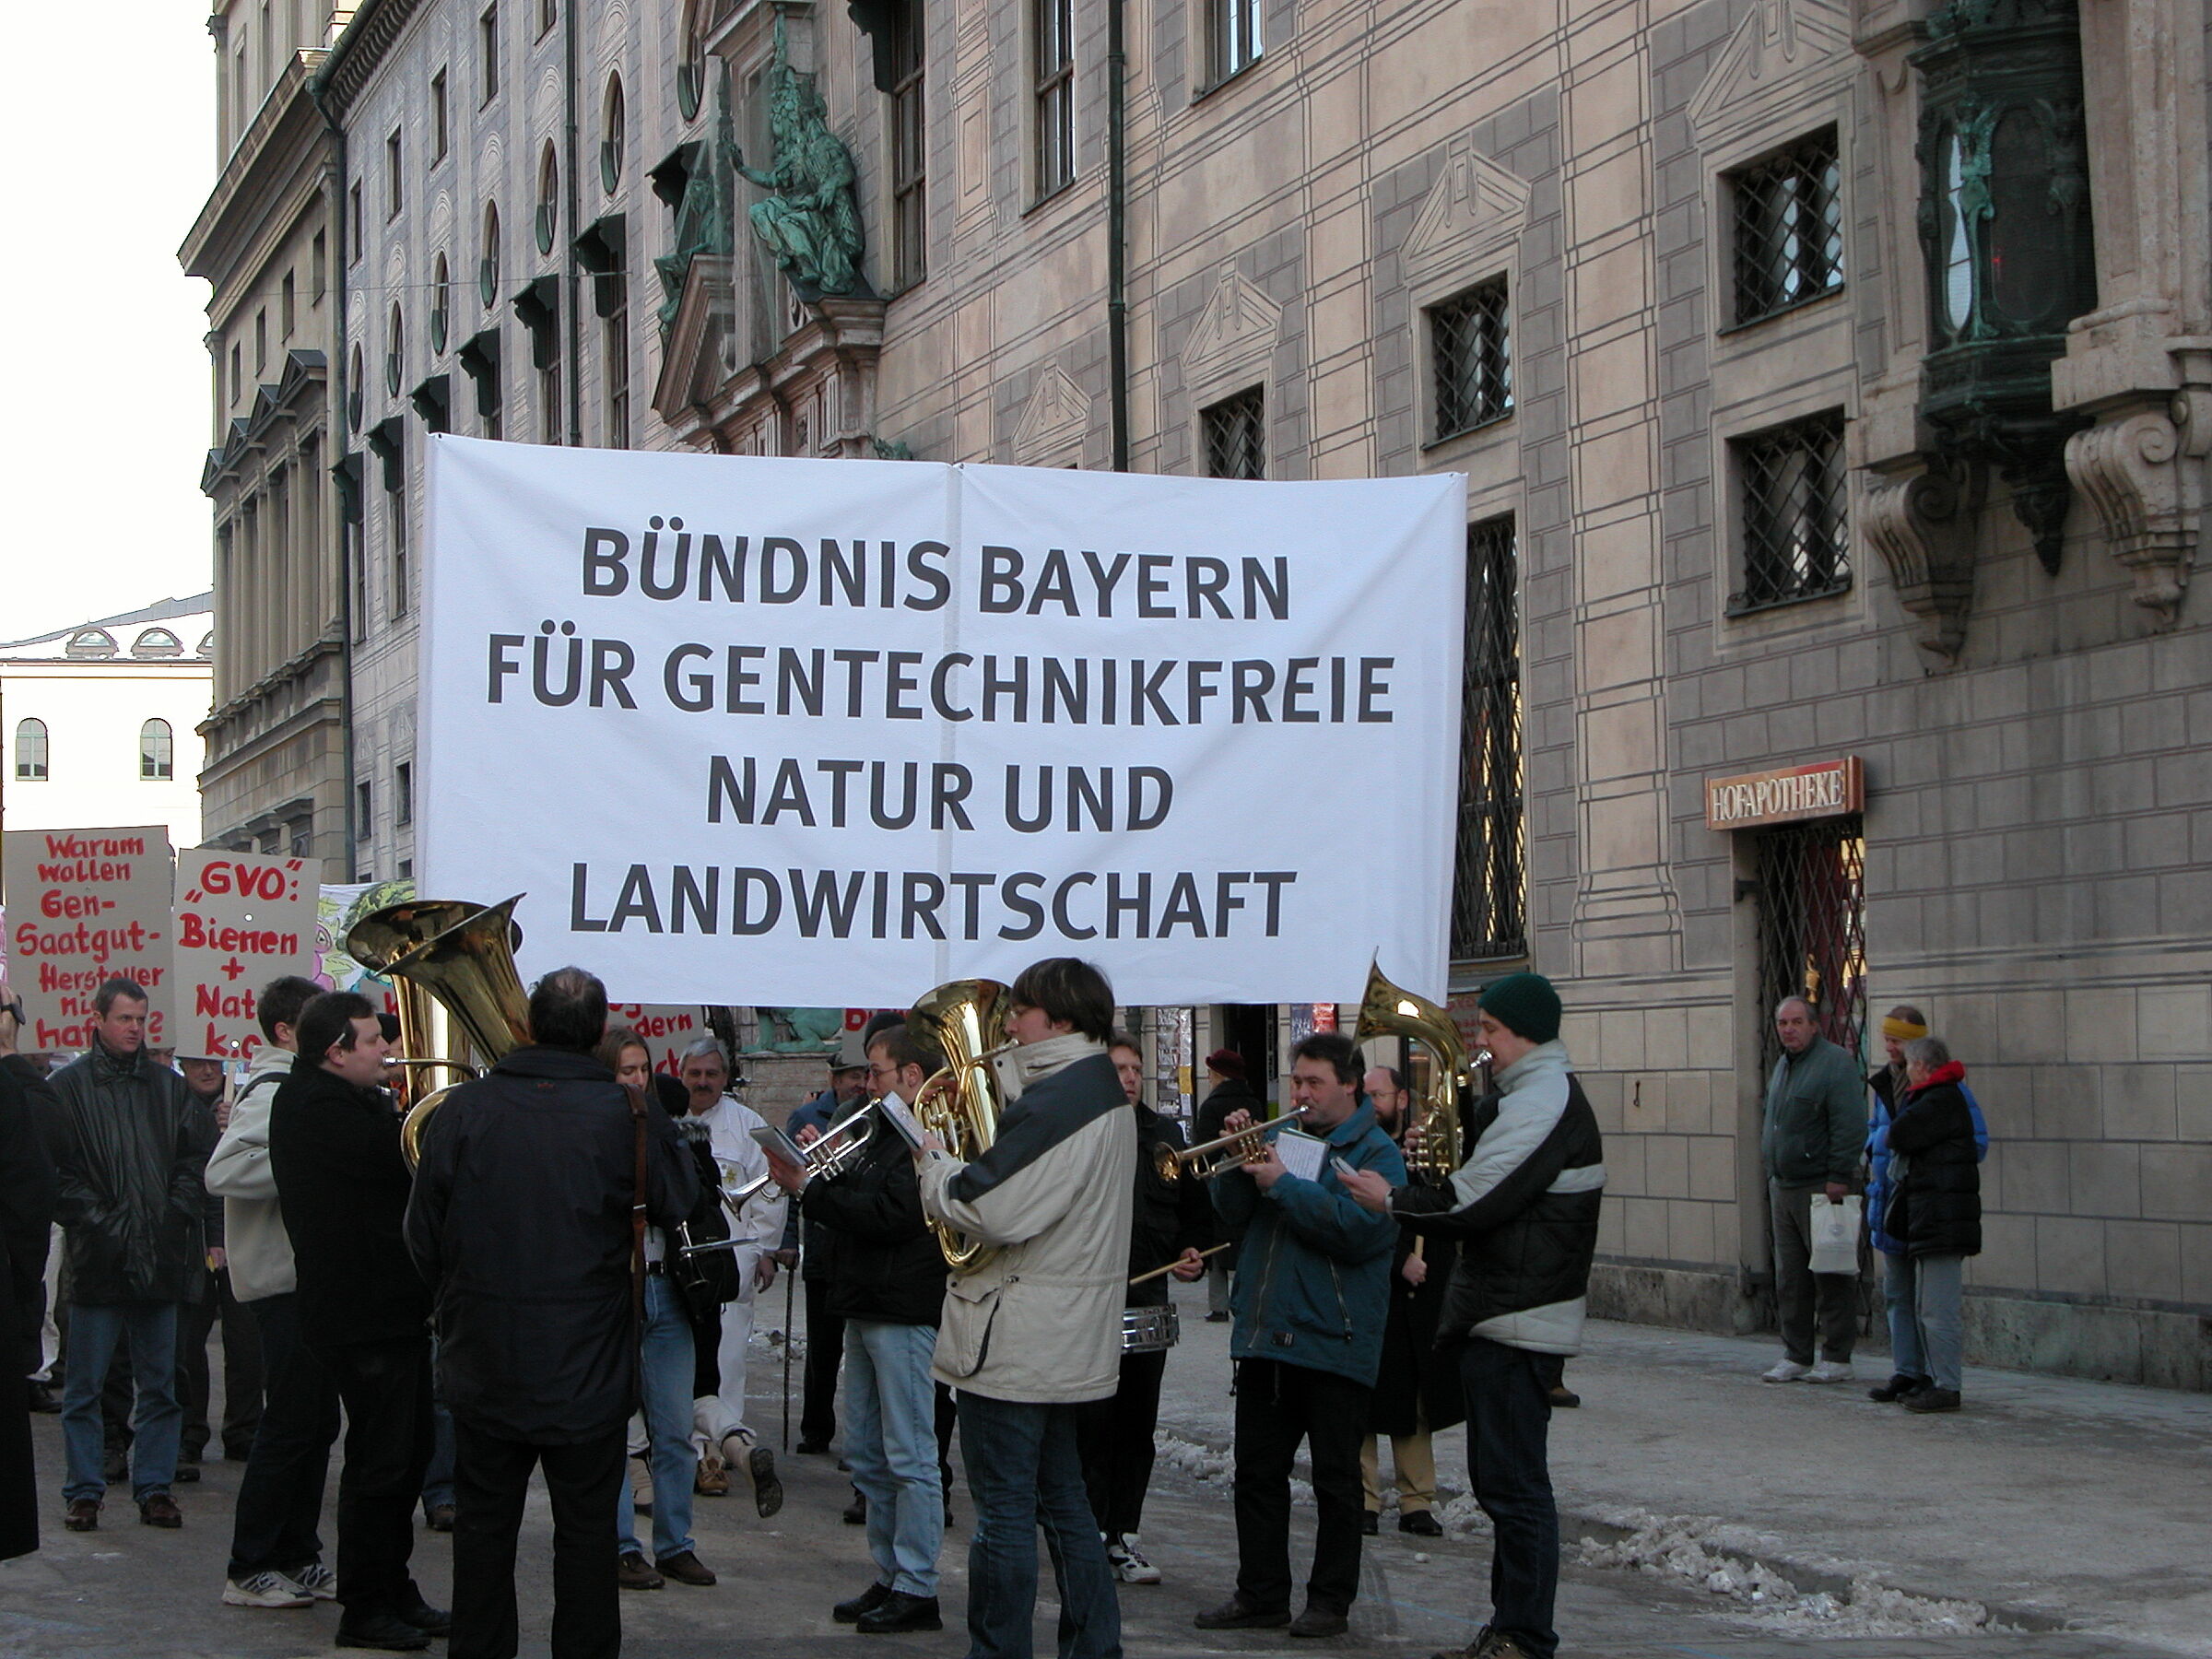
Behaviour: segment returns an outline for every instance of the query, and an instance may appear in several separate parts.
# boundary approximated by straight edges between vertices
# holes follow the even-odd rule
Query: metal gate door
[[[1866,972],[1864,920],[1862,819],[1856,815],[1768,830],[1759,835],[1758,853],[1760,945],[1759,965],[1762,1076],[1781,1054],[1771,1015],[1784,997],[1804,996],[1813,1006],[1820,1033],[1863,1061],[1862,1038],[1865,1021]]]

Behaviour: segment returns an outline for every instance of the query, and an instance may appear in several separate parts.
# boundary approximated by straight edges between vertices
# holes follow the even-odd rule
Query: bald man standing
[[[1865,1088],[1853,1055],[1819,1034],[1818,1012],[1805,997],[1789,997],[1775,1007],[1776,1033],[1783,1050],[1766,1088],[1760,1151],[1770,1187],[1778,1320],[1785,1349],[1784,1358],[1762,1375],[1764,1382],[1830,1383],[1850,1380],[1856,1320],[1853,1275],[1812,1273],[1810,1266],[1815,1201],[1841,1202],[1857,1182],[1868,1129]],[[1819,1342],[1818,1360],[1815,1352],[1816,1312]]]

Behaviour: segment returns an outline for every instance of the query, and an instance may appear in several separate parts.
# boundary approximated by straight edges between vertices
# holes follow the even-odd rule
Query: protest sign
[[[638,1033],[651,1053],[654,1071],[673,1077],[679,1075],[681,1050],[700,1038],[712,1035],[702,1006],[626,1004],[610,1007],[609,1027],[627,1027]]]
[[[286,974],[312,978],[317,970],[316,948],[321,861],[198,847],[177,853],[174,960],[178,1004],[188,1015],[177,1031],[179,1055],[249,1059],[265,1044],[256,1012],[259,993],[271,980]]]
[[[896,1006],[950,977],[1009,978],[1036,958],[1076,953],[1100,962],[1125,1003],[1357,1000],[1371,956],[1408,987],[1442,997],[1456,782],[1465,506],[1460,477],[1272,483],[998,467],[545,449],[440,436],[431,439],[418,858],[425,891],[491,902],[521,890],[524,976],[572,959],[651,1002]]]
[[[114,976],[133,979],[147,988],[149,997],[148,1047],[169,1047],[172,1043],[171,856],[164,826],[6,832],[0,856],[7,908],[9,985],[25,1004],[26,1028],[19,1041],[26,1052],[66,1053],[86,1050],[93,1042],[94,1000],[100,983]]]

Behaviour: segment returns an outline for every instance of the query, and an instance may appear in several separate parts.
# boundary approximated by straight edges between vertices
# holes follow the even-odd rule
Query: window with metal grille
[[[1206,0],[1208,84],[1218,84],[1246,68],[1262,54],[1262,0]]]
[[[172,728],[167,721],[156,718],[146,721],[142,725],[140,738],[139,776],[145,781],[171,781],[174,775],[174,747]]]
[[[1728,599],[1730,615],[1846,591],[1851,584],[1841,412],[1830,411],[1735,441],[1734,446],[1741,510],[1742,585]]]
[[[1811,1005],[1819,1034],[1858,1055],[1865,1019],[1866,979],[1863,875],[1865,844],[1862,818],[1853,815],[1759,831],[1756,858],[1759,914],[1759,973],[1762,1077],[1782,1054],[1771,1015],[1784,997],[1803,997]]]
[[[893,285],[901,289],[922,280],[925,275],[925,165],[924,20],[920,0],[899,0],[892,12],[891,39],[892,83],[889,93],[891,151]]]
[[[1461,758],[1450,952],[1456,961],[1525,956],[1524,833],[1516,537],[1513,519],[1503,516],[1477,523],[1469,528],[1465,602]]]
[[[605,425],[606,444],[609,448],[627,449],[630,442],[630,371],[627,281],[618,276],[620,297],[617,309],[604,320]]]
[[[1440,441],[1504,417],[1513,407],[1507,283],[1502,276],[1477,286],[1429,310],[1430,360],[1435,390],[1433,438]]]
[[[1842,287],[1839,147],[1836,131],[1831,127],[1728,175],[1735,226],[1735,324],[1753,323]]]
[[[1256,387],[1214,404],[1200,412],[1207,477],[1224,478],[1260,479],[1265,477],[1266,450],[1264,390]]]
[[[1041,198],[1067,185],[1074,178],[1073,0],[1034,0],[1031,21],[1034,42],[1033,86],[1037,195]]]

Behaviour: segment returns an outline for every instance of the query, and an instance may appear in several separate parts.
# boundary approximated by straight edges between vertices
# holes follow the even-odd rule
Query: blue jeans
[[[1887,1319],[1891,1339],[1893,1374],[1925,1380],[1931,1375],[1913,1312],[1916,1277],[1912,1256],[1881,1253]]]
[[[63,1419],[66,1457],[65,1500],[103,1498],[106,1488],[103,1468],[105,1435],[100,1398],[119,1343],[126,1340],[136,1394],[131,1458],[132,1495],[139,1500],[169,1492],[176,1472],[182,1413],[175,1391],[177,1303],[140,1301],[113,1304],[72,1303],[69,1308]]]
[[[1030,1659],[1038,1576],[1037,1533],[1042,1527],[1052,1559],[1062,1608],[1058,1627],[1058,1659],[1122,1659],[1119,1602],[1083,1479],[1077,1443],[1079,1406],[1004,1401],[965,1391],[959,1394],[959,1437],[975,1513],[969,1555],[969,1659]]]
[[[642,1409],[652,1449],[653,1556],[663,1560],[695,1548],[691,1529],[696,1467],[691,1441],[695,1355],[691,1323],[677,1291],[665,1276],[650,1274],[645,1280],[645,1321],[641,1346]],[[619,1552],[641,1554],[628,1480],[623,1481],[618,1495]]]
[[[1547,1468],[1549,1357],[1472,1335],[1462,1343],[1459,1359],[1467,1418],[1469,1477],[1477,1503],[1493,1524],[1490,1626],[1514,1637],[1533,1659],[1552,1659],[1559,1642],[1553,1624],[1559,1567],[1559,1535],[1556,1503]]]
[[[938,1585],[937,1559],[943,1536],[943,1504],[935,1427],[935,1392],[931,1370],[936,1327],[848,1319],[844,1326],[846,1441],[853,1482],[866,1499],[866,1539],[878,1583],[915,1597],[935,1597]]]
[[[1962,1255],[1928,1253],[1911,1257],[1913,1285],[1912,1321],[1919,1350],[1924,1357],[1924,1373],[1932,1377],[1935,1387],[1955,1393],[1960,1391],[1962,1375]]]

